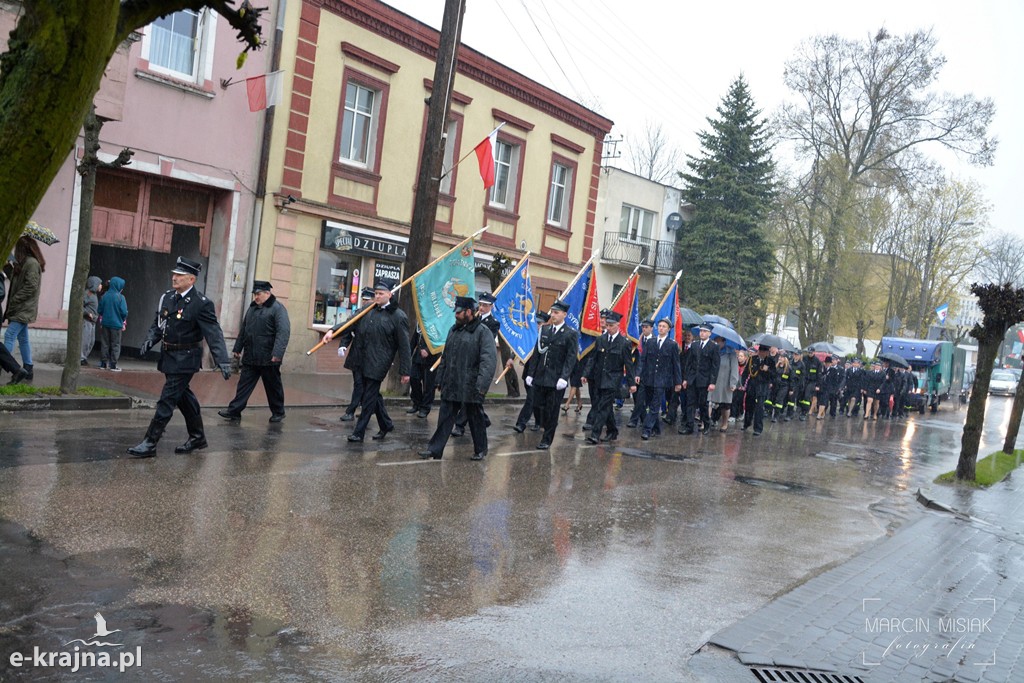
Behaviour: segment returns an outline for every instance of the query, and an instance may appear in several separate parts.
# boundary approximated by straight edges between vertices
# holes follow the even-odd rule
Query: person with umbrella
[[[741,351],[735,351],[727,346],[725,337],[720,336],[715,338],[720,350],[720,365],[714,388],[709,397],[709,401],[715,405],[718,414],[717,421],[720,432],[726,432],[731,411],[734,391],[739,386],[740,378],[737,354]]]
[[[7,306],[3,316],[9,323],[4,338],[4,344],[8,352],[13,354],[15,342],[18,344],[22,360],[25,381],[33,381],[33,360],[28,331],[28,326],[36,320],[38,313],[38,302],[41,290],[41,282],[46,263],[38,244],[32,237],[24,234],[16,241],[11,276],[11,287],[7,297]]]

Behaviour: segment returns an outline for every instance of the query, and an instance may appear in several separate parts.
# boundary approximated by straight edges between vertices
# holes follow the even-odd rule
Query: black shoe
[[[387,429],[382,429],[376,434],[371,437],[374,440],[383,440],[386,436],[386,435],[392,431],[394,431],[394,427]]]
[[[588,436],[585,440],[587,444],[595,444],[595,445],[599,443],[598,439],[597,439],[592,436]]]
[[[354,413],[346,413],[339,417],[339,421],[346,422],[354,420]]]
[[[142,442],[135,446],[127,449],[127,453],[136,458],[145,458],[154,457],[156,454],[156,442],[152,441],[148,438],[145,438]]]
[[[28,382],[33,380],[34,378],[33,370],[33,366],[27,364],[23,366],[23,372],[25,373],[24,380]]]
[[[523,433],[525,430],[525,425],[518,424],[514,425],[513,430],[518,433]]]
[[[630,420],[632,421],[627,422],[627,428],[637,428],[638,426],[638,421],[634,421]]]
[[[589,424],[584,424],[581,431],[586,432],[592,431],[593,427]]]
[[[88,367],[89,365],[88,361],[85,359],[81,359],[80,364],[81,367]]]
[[[286,415],[283,413],[281,414],[273,414],[269,419],[269,423],[279,423],[284,420]]]
[[[530,427],[530,430],[534,432],[539,431],[540,428],[538,424],[535,424]]]
[[[710,431],[710,425],[706,424],[702,426],[701,433],[704,434],[708,434]]]
[[[776,423],[778,422],[778,418],[774,416],[771,419],[771,423]]]
[[[807,416],[803,414],[799,416],[799,421],[805,421],[807,420]]]
[[[417,407],[413,406],[406,410],[406,414],[413,414],[419,412],[419,410]]]
[[[223,418],[230,421],[240,421],[241,417],[239,414],[232,413],[225,409],[226,410],[220,410],[216,413]]]
[[[347,441],[353,443],[359,442],[363,442],[364,437],[361,435],[351,434],[347,436]]]
[[[618,432],[606,435],[600,439],[603,442],[612,442],[617,441],[618,437]]]
[[[760,431],[755,431],[753,432],[754,436],[759,436],[763,433]]]
[[[475,453],[471,456],[470,460],[478,461],[483,460],[487,454],[486,450],[481,452]]]
[[[419,418],[426,418],[429,414],[429,410],[427,409],[421,409],[416,413],[416,417]]]
[[[546,450],[550,448],[550,444],[545,442],[542,442],[538,444],[537,449],[540,450]]]
[[[208,444],[205,437],[199,437],[197,438],[189,438],[185,443],[180,446],[175,447],[174,452],[180,454],[185,454],[193,452],[193,451],[207,448]]]
[[[452,428],[451,436],[458,437],[464,436],[465,432],[465,428],[457,425]]]
[[[745,431],[749,429],[750,427],[750,425],[746,425],[746,424],[741,427],[741,431]]]
[[[644,431],[641,435],[641,439],[644,440],[649,440],[651,435],[649,431]]]
[[[11,379],[8,383],[8,385],[15,385],[20,383],[28,379],[28,373],[24,369],[20,369],[13,374]]]
[[[678,430],[678,433],[682,435],[686,435],[695,434],[695,429],[689,426],[685,426]]]
[[[424,450],[419,452],[418,454],[421,459],[441,459],[443,455],[434,453],[428,450]]]

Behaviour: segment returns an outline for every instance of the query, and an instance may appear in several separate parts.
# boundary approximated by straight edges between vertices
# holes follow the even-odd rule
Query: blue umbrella
[[[708,314],[703,316],[703,322],[715,324],[719,324],[731,329],[734,329],[734,325],[728,320],[723,317],[715,315]]]
[[[733,329],[722,324],[714,323],[711,332],[711,337],[719,337],[724,339],[726,343],[726,347],[738,350],[747,350],[747,345],[737,332]]]

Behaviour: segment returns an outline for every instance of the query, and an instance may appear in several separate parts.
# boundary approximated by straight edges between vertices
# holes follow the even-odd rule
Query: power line
[[[566,80],[567,84],[575,90],[571,80],[559,61],[542,33],[533,16],[526,4],[525,0],[519,0],[526,14],[552,59]],[[579,99],[579,93],[576,92],[577,99]]]

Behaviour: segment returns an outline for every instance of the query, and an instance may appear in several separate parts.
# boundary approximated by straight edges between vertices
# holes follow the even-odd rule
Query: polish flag
[[[474,148],[478,161],[480,174],[483,181],[485,190],[491,188],[495,183],[495,177],[496,173],[495,164],[494,153],[496,149],[497,133],[504,123],[497,127]]]
[[[277,71],[272,73],[249,78],[245,80],[250,111],[255,112],[263,110],[281,103],[282,93],[282,81],[283,71]]]

